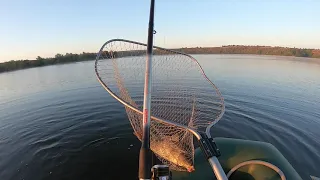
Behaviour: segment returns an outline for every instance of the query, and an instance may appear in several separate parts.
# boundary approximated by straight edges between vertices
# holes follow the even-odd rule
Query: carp
[[[175,165],[183,167],[189,172],[191,172],[195,170],[192,160],[187,158],[186,155],[186,153],[182,152],[181,148],[169,141],[170,142],[163,141],[159,141],[161,142],[155,142],[151,144],[151,149],[154,153],[158,155],[164,159],[174,164]]]

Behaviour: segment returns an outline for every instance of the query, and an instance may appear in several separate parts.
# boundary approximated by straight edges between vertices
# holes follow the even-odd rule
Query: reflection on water
[[[0,74],[0,179],[90,179],[133,178],[137,177],[137,171],[139,144],[133,133],[123,107],[106,93],[95,78],[93,67],[93,61],[79,63],[36,68]],[[232,137],[270,142],[278,148],[305,180],[310,175],[320,176],[317,166],[320,161],[319,149],[320,145],[320,63],[309,62],[309,59],[285,57],[234,55],[197,55],[196,57],[209,77],[220,89],[226,101],[226,112],[223,118],[211,131],[214,136]],[[119,169],[127,173],[118,174]]]

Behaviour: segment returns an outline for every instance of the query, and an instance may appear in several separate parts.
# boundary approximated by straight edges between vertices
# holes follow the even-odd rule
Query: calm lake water
[[[140,144],[134,135],[123,107],[102,88],[96,79],[94,72],[94,61],[51,66],[23,70],[0,74],[0,180],[81,179],[136,179],[138,172],[138,155]],[[223,118],[212,130],[214,137],[229,137],[262,141],[271,143],[278,148],[303,178],[308,179],[309,175],[320,176],[319,164],[320,160],[320,64],[310,59],[287,57],[236,55],[195,55],[204,69],[207,75],[220,89],[225,99],[226,105],[226,112]]]

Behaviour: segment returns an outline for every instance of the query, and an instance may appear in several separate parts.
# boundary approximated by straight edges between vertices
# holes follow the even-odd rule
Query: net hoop
[[[103,44],[98,53],[96,57],[95,64],[95,73],[99,82],[108,93],[126,107],[142,115],[144,113],[143,112],[130,104],[114,93],[103,81],[98,72],[97,67],[99,59],[104,48],[107,44],[117,41],[130,43],[148,47],[147,46],[147,44],[142,43],[134,41],[123,39],[111,39]],[[214,89],[215,91],[219,96],[222,108],[221,106],[221,112],[217,118],[206,128],[206,133],[208,137],[211,137],[210,130],[222,117],[224,115],[225,111],[224,99],[223,98],[220,91],[212,81],[208,78],[203,69],[199,63],[195,58],[188,54],[181,52],[164,48],[156,46],[153,46],[154,49],[158,49],[160,50],[169,52],[186,56],[188,57],[195,62],[200,70],[202,75],[209,83]],[[180,124],[173,122],[157,117],[151,115],[151,118],[157,121],[165,124],[179,127],[183,129],[185,129],[192,133],[199,141],[201,138],[200,134],[194,129],[190,127]],[[108,60],[110,59],[105,59]]]

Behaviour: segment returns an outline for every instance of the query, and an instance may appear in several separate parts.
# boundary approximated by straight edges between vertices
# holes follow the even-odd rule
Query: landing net
[[[194,152],[193,135],[186,129],[159,121],[161,119],[181,125],[186,126],[200,132],[204,132],[205,128],[219,121],[224,111],[223,99],[219,91],[213,83],[207,78],[198,62],[192,56],[162,48],[154,47],[152,61],[152,81],[151,104],[150,147],[157,157],[161,162],[168,165],[172,170],[183,171],[192,171],[194,162]],[[135,134],[140,141],[142,136],[142,116],[144,88],[144,84],[146,56],[146,45],[141,43],[126,40],[116,39],[109,41],[103,45],[97,57],[95,64],[95,69],[98,79],[104,88],[115,98],[123,104]]]

